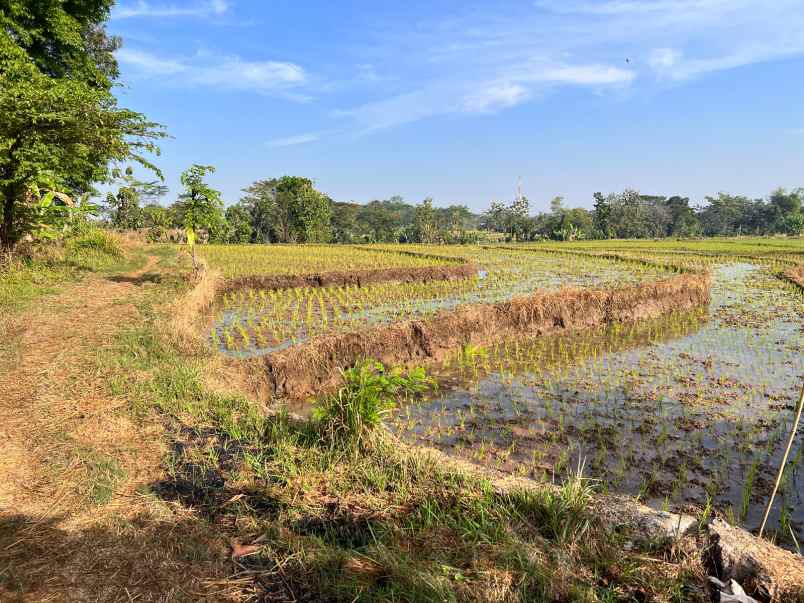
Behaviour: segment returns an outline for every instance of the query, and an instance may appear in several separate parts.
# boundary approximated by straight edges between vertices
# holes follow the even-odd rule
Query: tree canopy
[[[188,243],[192,249],[193,266],[196,266],[195,249],[195,242],[197,233],[201,228],[210,231],[223,228],[223,204],[221,200],[220,192],[210,187],[204,180],[206,175],[215,171],[213,166],[194,164],[182,173],[181,180],[184,190],[177,201],[175,209],[177,219],[183,226],[186,232]]]
[[[2,219],[0,226],[0,246],[9,250],[32,229],[31,214],[41,190],[58,190],[75,196],[91,191],[93,183],[109,180],[111,164],[133,161],[159,173],[158,169],[146,158],[146,154],[158,152],[155,141],[164,135],[162,128],[139,113],[119,107],[111,90],[118,73],[113,51],[119,46],[119,40],[106,36],[104,25],[112,2],[108,0],[61,1],[55,0],[24,1],[20,0],[1,0],[0,5],[0,116],[0,203]]]
[[[322,243],[329,242],[331,238],[332,201],[324,194],[315,189],[312,180],[295,176],[284,176],[278,179],[260,180],[243,190],[245,194],[240,203],[252,217],[251,239],[255,242],[301,243]]]

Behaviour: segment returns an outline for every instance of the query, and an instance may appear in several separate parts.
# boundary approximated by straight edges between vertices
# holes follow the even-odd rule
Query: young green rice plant
[[[707,492],[705,503],[703,507],[699,516],[698,526],[700,532],[707,525],[712,515],[713,509],[713,500],[711,496]]]
[[[758,474],[761,462],[761,458],[758,458],[753,461],[747,472],[741,498],[740,517],[740,521],[744,521],[748,514],[755,481]]]
[[[584,476],[584,462],[579,460],[577,468],[569,473],[557,489],[542,489],[537,492],[530,491],[517,493],[518,509],[526,515],[536,517],[536,524],[545,537],[562,542],[576,541],[587,533],[590,525],[587,509],[594,493],[593,481]]]

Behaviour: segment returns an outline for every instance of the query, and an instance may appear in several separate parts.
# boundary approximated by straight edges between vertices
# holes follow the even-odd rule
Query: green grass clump
[[[88,494],[93,504],[100,506],[107,504],[111,501],[116,486],[126,479],[126,473],[115,458],[98,453],[91,453],[84,461],[88,474]]]
[[[416,368],[405,373],[399,369],[386,370],[382,363],[366,361],[342,372],[345,385],[334,395],[326,397],[317,404],[314,411],[314,416],[320,423],[334,444],[346,444],[355,450],[359,447],[365,435],[379,425],[383,417],[395,404],[397,398],[412,396],[423,392],[435,383],[427,377],[423,368]]]

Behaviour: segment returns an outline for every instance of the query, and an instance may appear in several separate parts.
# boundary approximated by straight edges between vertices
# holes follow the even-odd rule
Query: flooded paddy
[[[527,340],[505,341],[486,348],[464,348],[444,364],[430,368],[440,385],[439,392],[425,401],[399,409],[389,421],[391,428],[406,440],[440,448],[447,453],[504,471],[537,479],[558,480],[584,461],[586,475],[598,481],[598,489],[635,495],[655,507],[712,509],[752,530],[758,526],[781,458],[804,374],[804,298],[796,288],[775,277],[767,268],[756,264],[734,263],[714,266],[711,306],[705,309],[634,324]],[[804,435],[797,436],[769,525],[780,544],[793,548],[804,539]]]
[[[223,297],[210,337],[213,346],[232,356],[247,357],[266,354],[305,342],[319,335],[350,331],[398,321],[421,318],[465,304],[498,302],[537,291],[547,291],[566,286],[582,287],[623,286],[669,276],[672,272],[656,267],[587,256],[562,256],[525,250],[487,249],[479,247],[431,248],[416,246],[419,253],[440,253],[471,262],[479,268],[475,278],[457,280],[401,283],[396,282],[376,283],[363,286],[309,287],[272,291],[244,289],[228,293]]]

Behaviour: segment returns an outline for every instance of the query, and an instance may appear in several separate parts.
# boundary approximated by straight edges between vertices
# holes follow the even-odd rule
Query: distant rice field
[[[226,277],[236,277],[256,275],[308,274],[339,271],[355,271],[388,268],[410,268],[450,264],[448,260],[383,251],[343,245],[204,245],[197,247],[197,253],[206,260],[210,267],[219,271]]]

